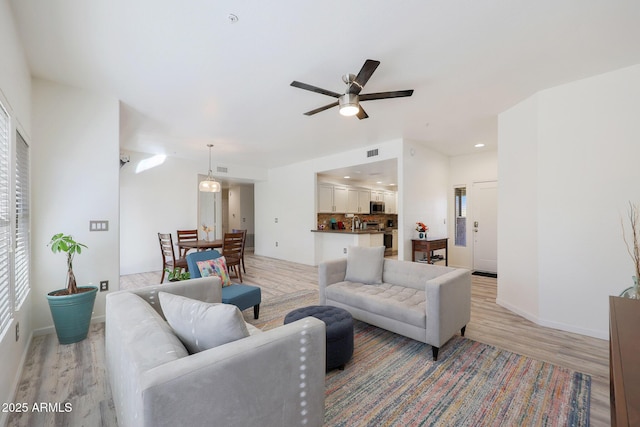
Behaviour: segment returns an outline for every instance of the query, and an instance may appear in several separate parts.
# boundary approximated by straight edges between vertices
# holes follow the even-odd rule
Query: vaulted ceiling
[[[486,143],[485,149],[497,149],[497,115],[539,90],[630,65],[640,63],[640,2],[636,0],[540,1],[472,0],[326,0],[319,2],[245,0],[10,0],[20,35],[33,76],[91,90],[121,100],[121,149],[206,159],[208,142],[213,144],[216,163],[276,166],[400,138],[415,140],[450,156],[474,152],[474,143]],[[357,72],[367,58],[382,61],[362,93],[414,89],[413,97],[363,102],[369,119],[340,117],[336,107],[309,117],[302,113],[329,103],[335,99],[289,86],[293,79],[341,93],[345,89],[340,76]]]

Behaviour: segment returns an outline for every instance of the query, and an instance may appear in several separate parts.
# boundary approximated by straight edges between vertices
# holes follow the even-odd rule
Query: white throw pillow
[[[345,281],[357,282],[367,284],[381,284],[384,260],[384,256],[385,246],[373,247],[349,246],[347,256],[347,266],[346,270]]]
[[[208,303],[165,292],[158,292],[159,300],[166,319],[169,324],[188,350],[192,354],[240,339],[249,336],[249,333],[240,310],[235,305]]]

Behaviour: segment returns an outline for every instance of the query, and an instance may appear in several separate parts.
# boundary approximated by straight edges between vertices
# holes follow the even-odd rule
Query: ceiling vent
[[[367,151],[367,158],[371,157],[378,156],[378,149],[375,149]]]
[[[220,173],[228,173],[228,168],[226,167],[217,166],[217,172]]]

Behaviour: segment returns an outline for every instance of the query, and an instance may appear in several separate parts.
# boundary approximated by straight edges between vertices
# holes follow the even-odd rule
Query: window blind
[[[0,335],[4,333],[10,322],[12,313],[10,302],[10,278],[9,261],[10,239],[10,221],[9,200],[10,196],[9,187],[9,130],[10,126],[9,115],[0,103]]]
[[[30,251],[29,242],[30,209],[29,174],[29,147],[22,137],[17,131],[16,154],[16,174],[15,178],[16,198],[16,220],[14,266],[15,284],[14,292],[16,310],[25,299],[30,289],[29,268]]]

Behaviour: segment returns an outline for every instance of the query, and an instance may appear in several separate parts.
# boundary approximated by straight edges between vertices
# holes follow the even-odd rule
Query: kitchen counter
[[[360,229],[353,231],[350,229],[326,229],[322,230],[311,230],[311,232],[326,233],[352,234],[384,234],[385,231],[375,230],[360,230]]]
[[[324,261],[342,258],[346,258],[349,246],[375,247],[384,245],[384,231],[369,229],[371,230],[360,230],[352,231],[349,229],[327,229],[323,230],[311,230],[314,234],[316,253],[316,265]]]

